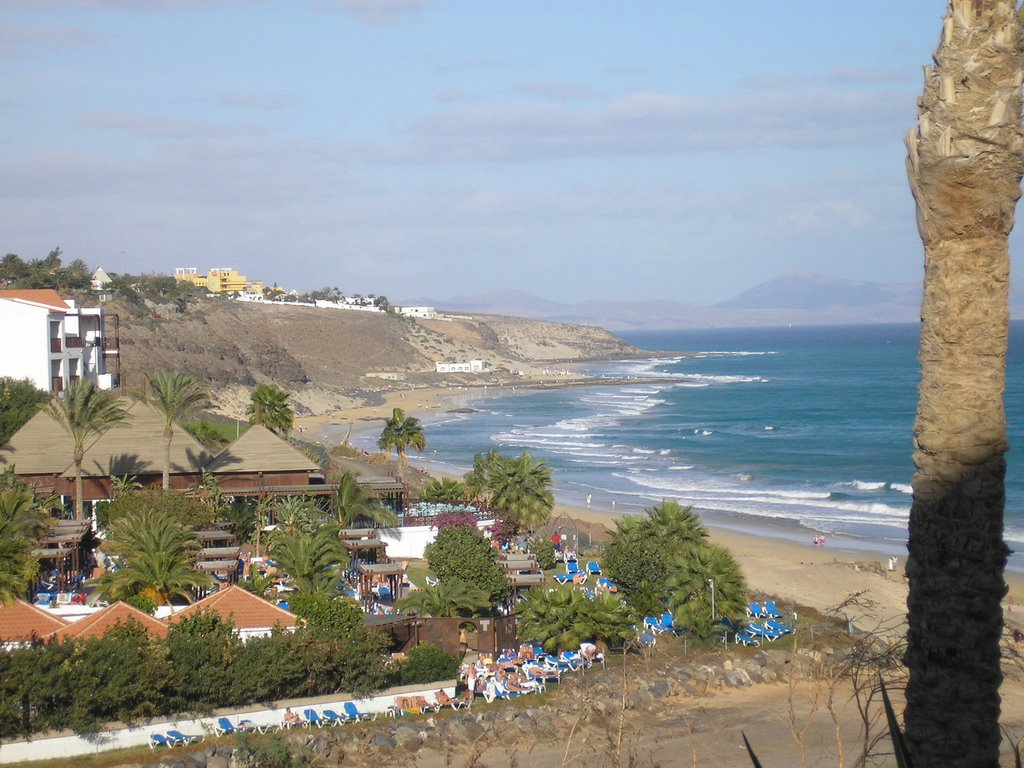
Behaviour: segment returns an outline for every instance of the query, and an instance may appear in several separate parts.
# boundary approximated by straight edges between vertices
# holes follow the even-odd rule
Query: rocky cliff
[[[224,300],[204,300],[183,308],[156,304],[145,308],[114,304],[108,309],[119,314],[123,382],[126,387],[141,387],[146,373],[163,369],[184,370],[211,384],[218,402],[227,413],[233,410],[228,404],[260,382],[274,381],[291,393],[300,413],[320,413],[374,397],[374,393],[389,387],[504,382],[515,376],[540,377],[547,368],[566,362],[627,357],[644,353],[601,328],[495,316],[469,315],[433,320],[416,320],[391,314],[232,302]],[[435,361],[464,361],[476,358],[485,360],[491,371],[485,376],[435,374]]]

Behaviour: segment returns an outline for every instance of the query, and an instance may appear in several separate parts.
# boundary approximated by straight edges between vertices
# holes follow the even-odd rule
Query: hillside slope
[[[447,320],[415,320],[389,314],[204,300],[179,312],[172,306],[153,306],[145,311],[119,304],[109,308],[119,314],[123,385],[129,388],[142,387],[145,373],[163,369],[184,370],[211,384],[221,411],[234,416],[254,385],[272,380],[292,393],[300,413],[322,413],[360,401],[372,401],[376,392],[391,387],[507,382],[514,373],[538,377],[549,363],[628,357],[643,353],[604,329],[497,316],[463,316]],[[485,360],[492,371],[486,376],[438,375],[433,368],[436,361],[464,361],[476,358]]]

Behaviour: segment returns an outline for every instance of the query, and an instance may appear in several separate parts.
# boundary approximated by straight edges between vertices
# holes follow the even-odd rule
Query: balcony
[[[63,350],[63,346],[60,338],[50,338],[50,353],[61,353]]]
[[[85,345],[83,339],[79,336],[67,336],[65,339],[65,343],[68,349],[77,348],[84,348]]]
[[[63,381],[61,377],[57,376],[51,378],[51,389],[54,395],[58,394],[63,391]]]

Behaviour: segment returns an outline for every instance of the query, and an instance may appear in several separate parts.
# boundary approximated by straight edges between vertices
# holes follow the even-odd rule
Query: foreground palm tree
[[[75,519],[84,519],[83,503],[82,467],[86,443],[128,419],[128,414],[124,407],[109,390],[101,390],[93,381],[79,380],[70,384],[61,396],[55,397],[47,406],[51,416],[71,437],[73,444],[73,459],[75,467]]]
[[[378,441],[378,446],[389,453],[393,448],[396,452],[398,457],[399,471],[399,478],[404,482],[405,467],[407,462],[406,453],[409,448],[422,452],[426,446],[426,439],[419,420],[412,416],[406,416],[402,409],[394,407],[392,415],[386,422]]]
[[[907,572],[910,581],[908,649],[905,658],[910,673],[904,713],[907,739],[915,766],[978,766],[999,764],[1001,598],[1005,593],[1003,574],[1008,550],[1003,540],[1006,423],[1003,400],[1008,326],[1009,240],[1022,175],[1021,78],[1024,51],[1021,22],[1012,0],[950,0],[934,65],[927,68],[916,130],[907,135],[908,175],[917,206],[917,221],[926,256],[920,354],[921,376],[915,434],[913,501],[910,515]]]
[[[290,394],[275,384],[269,383],[258,385],[253,392],[247,410],[250,422],[255,425],[262,425],[278,434],[285,434],[292,428],[294,421],[294,412],[289,402]]]
[[[147,402],[154,406],[164,418],[164,462],[162,478],[162,486],[165,491],[170,487],[170,458],[174,424],[209,404],[208,393],[193,375],[180,372],[170,372],[162,371],[148,375],[149,391]]]

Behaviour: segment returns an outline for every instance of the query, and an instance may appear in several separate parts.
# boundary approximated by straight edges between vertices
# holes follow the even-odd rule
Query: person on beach
[[[287,706],[283,717],[283,721],[286,727],[289,727],[301,724],[301,718]]]

